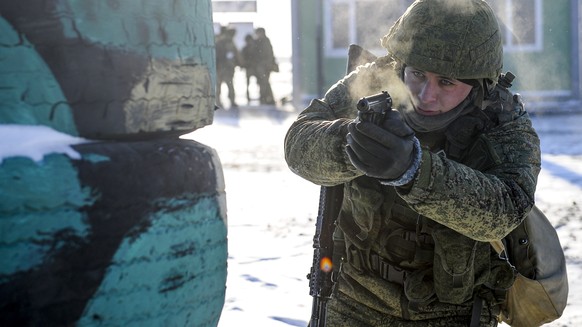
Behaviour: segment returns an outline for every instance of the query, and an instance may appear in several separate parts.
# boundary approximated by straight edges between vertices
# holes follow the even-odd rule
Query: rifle
[[[313,298],[311,319],[309,327],[324,327],[326,324],[326,306],[327,302],[331,297],[336,275],[338,270],[342,255],[334,254],[334,245],[333,234],[335,227],[335,223],[339,213],[343,197],[343,184],[330,187],[322,186],[320,190],[320,195],[318,213],[316,224],[316,228],[313,240],[314,253],[312,266],[310,272],[307,276],[309,280],[310,294]],[[357,45],[351,44],[348,51],[347,73],[351,72],[359,65],[375,60],[376,56]]]
[[[323,327],[326,323],[326,306],[327,300],[331,298],[332,291],[335,281],[334,274],[335,264],[339,264],[334,257],[334,250],[333,234],[335,227],[335,222],[340,210],[343,196],[343,184],[330,187],[321,186],[320,193],[319,207],[313,244],[314,249],[313,262],[310,272],[308,275],[310,290],[310,294],[313,298],[310,327]]]

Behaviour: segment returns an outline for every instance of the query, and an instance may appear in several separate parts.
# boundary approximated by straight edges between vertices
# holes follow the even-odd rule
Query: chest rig
[[[418,305],[429,303],[437,298],[442,301],[452,303],[463,303],[472,299],[474,287],[477,283],[485,283],[483,269],[493,270],[495,264],[502,265],[502,263],[492,263],[485,259],[490,268],[484,268],[482,263],[477,263],[471,268],[476,257],[489,258],[493,262],[497,260],[492,252],[488,243],[471,240],[417,213],[397,194],[395,188],[381,185],[371,178],[363,176],[347,184],[344,188],[344,205],[337,222],[342,236],[337,239],[345,244],[345,260],[359,273],[373,275],[390,282],[402,285],[409,301]],[[491,164],[487,147],[480,144],[481,140],[480,136],[499,125],[512,120],[524,113],[524,107],[520,96],[509,91],[514,76],[509,72],[500,76],[499,83],[483,102],[483,108],[475,107],[472,111],[451,123],[444,134],[443,151],[448,158],[480,170],[487,169]],[[454,253],[456,246],[465,257],[460,258],[442,253]],[[368,209],[358,209],[358,207],[368,205]]]
[[[403,285],[409,274],[415,271],[423,271],[432,268],[434,253],[434,241],[432,235],[434,223],[429,219],[419,214],[408,206],[405,201],[400,198],[393,187],[387,186],[382,186],[382,205],[376,208],[375,217],[365,225],[354,220],[343,212],[338,219],[338,225],[343,233],[343,240],[346,251],[344,258],[358,273],[374,275],[387,281]],[[353,182],[360,185],[375,182],[372,178],[363,177]],[[351,231],[360,230],[354,235]],[[350,192],[348,187],[346,194]],[[349,201],[345,197],[343,201]]]

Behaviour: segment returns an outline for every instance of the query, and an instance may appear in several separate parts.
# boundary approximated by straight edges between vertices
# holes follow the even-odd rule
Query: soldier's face
[[[471,90],[472,86],[461,81],[411,67],[406,67],[404,71],[404,81],[411,92],[415,109],[418,114],[429,116],[437,115],[448,112],[457,106],[467,97]]]

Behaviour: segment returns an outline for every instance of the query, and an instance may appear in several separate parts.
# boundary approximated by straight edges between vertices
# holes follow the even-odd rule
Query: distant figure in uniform
[[[255,40],[252,34],[247,34],[245,37],[245,44],[241,51],[242,63],[241,67],[245,69],[246,79],[246,94],[249,105],[251,100],[249,92],[250,83],[250,79],[253,75],[256,79],[257,77],[256,69],[257,63],[257,54]]]
[[[222,26],[220,34],[216,36],[215,42],[216,58],[217,80],[216,93],[217,105],[221,107],[221,89],[222,83],[226,83],[228,90],[228,97],[230,101],[230,106],[233,108],[239,107],[238,106],[235,100],[235,92],[233,82],[234,73],[236,66],[239,66],[241,61],[239,52],[234,42],[234,37],[236,33],[235,29]]]
[[[256,76],[260,91],[260,103],[263,104],[274,105],[275,103],[269,79],[271,71],[278,72],[279,70],[278,65],[274,56],[273,49],[270,41],[267,36],[264,28],[256,28],[255,33],[256,37],[255,41],[256,49],[256,59],[257,63],[256,68]]]

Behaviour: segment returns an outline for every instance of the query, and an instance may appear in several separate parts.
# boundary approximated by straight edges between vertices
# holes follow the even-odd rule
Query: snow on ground
[[[289,113],[283,113],[279,118],[274,110],[268,117],[254,117],[254,111],[266,109],[242,108],[237,112],[218,112],[214,124],[186,136],[216,149],[222,162],[226,184],[229,250],[227,287],[225,304],[219,326],[306,326],[311,308],[311,303],[306,276],[311,266],[312,256],[312,242],[318,203],[319,187],[303,180],[289,171],[283,159],[283,140],[286,130],[291,122]]]

